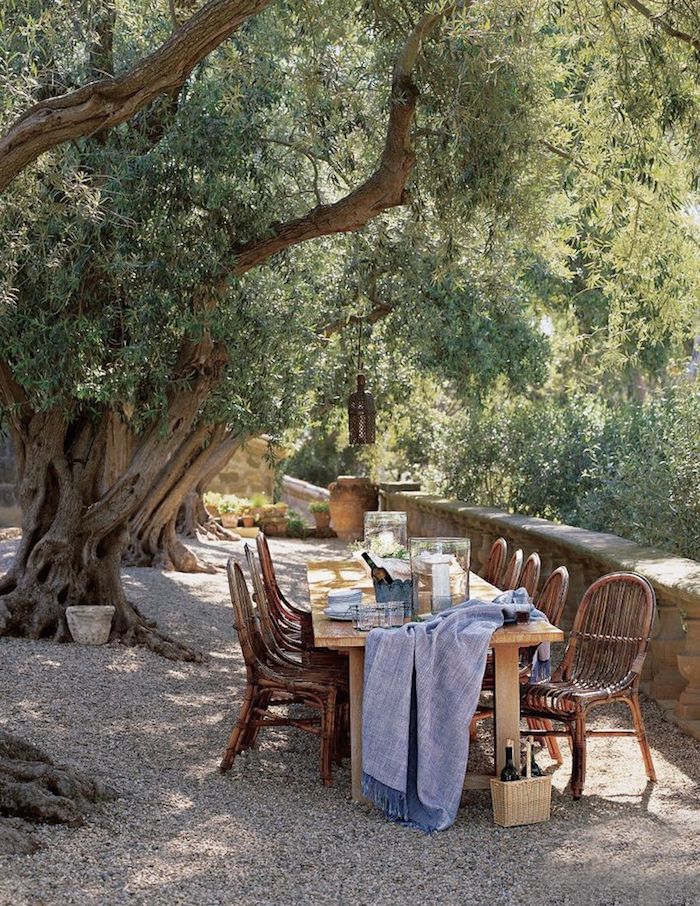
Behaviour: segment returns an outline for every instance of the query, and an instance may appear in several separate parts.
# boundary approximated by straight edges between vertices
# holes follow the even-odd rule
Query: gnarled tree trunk
[[[211,453],[208,461],[205,465],[196,484],[183,501],[179,510],[176,524],[179,533],[185,536],[194,538],[203,537],[209,540],[220,540],[233,541],[240,540],[240,536],[219,524],[209,512],[204,502],[204,494],[212,480],[220,473],[243,442],[240,436],[230,430]]]
[[[125,597],[120,575],[121,554],[126,543],[130,493],[115,499],[107,512],[91,517],[104,498],[101,468],[106,457],[110,417],[95,421],[90,415],[67,421],[63,413],[53,411],[32,416],[27,431],[15,436],[19,468],[18,497],[22,510],[22,537],[12,566],[0,582],[0,633],[65,641],[70,639],[64,610],[71,605],[98,604],[116,607],[111,636],[132,644],[143,644],[168,657],[191,657],[195,656],[154,629]],[[147,482],[149,477],[140,472],[139,482]],[[158,468],[152,465],[154,479]]]
[[[93,802],[114,798],[114,791],[76,770],[56,765],[44,752],[4,731],[0,732],[0,854],[22,854],[34,851],[38,846],[23,824],[12,820],[17,818],[33,822],[59,823],[75,826],[82,825],[83,815]]]
[[[129,541],[124,558],[126,563],[141,566],[152,566],[184,572],[216,572],[216,567],[201,560],[177,537],[178,516],[184,503],[203,481],[208,481],[212,471],[217,474],[240,444],[238,436],[221,426],[200,425],[182,443],[177,452],[129,523]],[[238,541],[238,536],[223,529],[218,537]],[[205,531],[210,529],[202,525]]]
[[[173,393],[168,405],[166,424],[155,424],[140,437],[135,437],[124,419],[115,412],[105,410],[99,418],[91,414],[53,409],[43,413],[32,412],[21,390],[0,366],[0,393],[8,403],[17,454],[19,477],[17,495],[22,511],[22,538],[12,567],[0,581],[0,634],[69,640],[65,607],[84,604],[113,605],[115,610],[111,636],[130,644],[142,644],[171,659],[195,659],[195,653],[158,632],[125,597],[120,576],[121,559],[128,539],[128,521],[148,497],[190,433],[201,402],[220,376],[226,351],[206,339],[197,344],[184,344],[176,372],[190,377],[189,385]]]

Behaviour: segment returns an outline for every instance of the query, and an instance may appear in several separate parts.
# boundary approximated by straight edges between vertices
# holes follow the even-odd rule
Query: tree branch
[[[650,9],[638,0],[622,0],[626,5],[639,13],[669,36],[687,44],[695,50],[700,52],[700,38],[697,38],[685,32],[679,30],[668,21],[662,13],[656,14]]]
[[[440,20],[454,11],[458,6],[468,8],[472,2],[446,5],[441,11],[424,16],[413,29],[398,52],[394,64],[390,111],[386,139],[379,165],[373,174],[356,189],[333,204],[317,206],[301,217],[274,227],[272,235],[265,239],[252,242],[234,249],[236,258],[227,275],[240,276],[282,250],[312,239],[337,233],[357,231],[375,217],[388,209],[406,204],[408,200],[406,186],[415,162],[411,139],[411,129],[419,93],[411,75],[423,42]]]
[[[196,64],[222,43],[248,19],[263,10],[272,0],[211,0],[181,27],[158,49],[126,73],[116,78],[101,79],[69,93],[42,101],[20,116],[0,139],[0,193],[4,190],[22,170],[46,151],[65,141],[92,134],[125,121],[162,94],[171,94],[182,85]]]

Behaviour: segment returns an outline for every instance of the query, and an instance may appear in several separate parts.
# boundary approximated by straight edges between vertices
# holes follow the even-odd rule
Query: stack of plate
[[[353,588],[349,589],[341,589],[328,591],[328,606],[324,611],[325,615],[331,619],[344,620],[352,620],[354,615],[354,609],[359,606],[362,600],[362,589]]]

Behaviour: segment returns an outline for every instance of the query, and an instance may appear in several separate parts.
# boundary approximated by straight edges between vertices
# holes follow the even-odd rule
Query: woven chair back
[[[258,555],[264,588],[266,593],[269,607],[274,611],[279,623],[287,625],[291,628],[299,624],[300,619],[279,588],[267,539],[263,533],[259,531],[256,540]]]
[[[257,672],[259,664],[265,662],[268,652],[258,626],[256,616],[245,579],[239,564],[230,558],[227,563],[227,574],[230,592],[234,613],[234,623],[249,677]]]
[[[504,538],[498,538],[493,543],[491,547],[483,578],[491,584],[500,587],[500,582],[507,553],[507,544]]]
[[[563,677],[583,684],[609,688],[614,691],[616,686],[629,681],[630,674],[635,674],[638,682],[649,642],[655,607],[655,594],[650,584],[644,577],[631,573],[614,573],[597,580],[586,591],[577,612],[566,653],[562,663]]]
[[[244,551],[252,581],[257,612],[263,636],[267,645],[275,645],[278,640],[275,626],[271,615],[267,597],[255,556],[247,542],[244,546]]]
[[[524,587],[531,599],[535,597],[539,584],[541,569],[541,560],[538,552],[533,552],[527,559],[524,566],[518,587]]]
[[[536,599],[536,607],[545,614],[552,625],[559,626],[562,616],[569,588],[569,573],[567,567],[561,566],[552,572],[546,581]]]
[[[274,594],[278,597],[282,597],[277,580],[273,562],[267,539],[263,532],[259,532],[256,538],[256,545],[264,584],[269,596]]]
[[[521,549],[517,549],[514,553],[509,562],[503,577],[502,590],[512,590],[520,587],[521,578],[523,567],[523,553]]]

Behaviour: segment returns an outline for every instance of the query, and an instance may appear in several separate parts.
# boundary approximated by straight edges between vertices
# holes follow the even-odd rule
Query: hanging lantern
[[[349,431],[349,441],[351,445],[375,444],[375,429],[376,409],[374,399],[371,393],[365,390],[365,375],[358,372],[357,379],[357,390],[350,394],[348,401]]]
[[[357,390],[349,395],[348,402],[349,445],[356,445],[375,444],[375,439],[376,406],[372,394],[365,389],[365,376],[362,372],[361,343],[362,337],[362,321],[358,319],[358,341]]]

